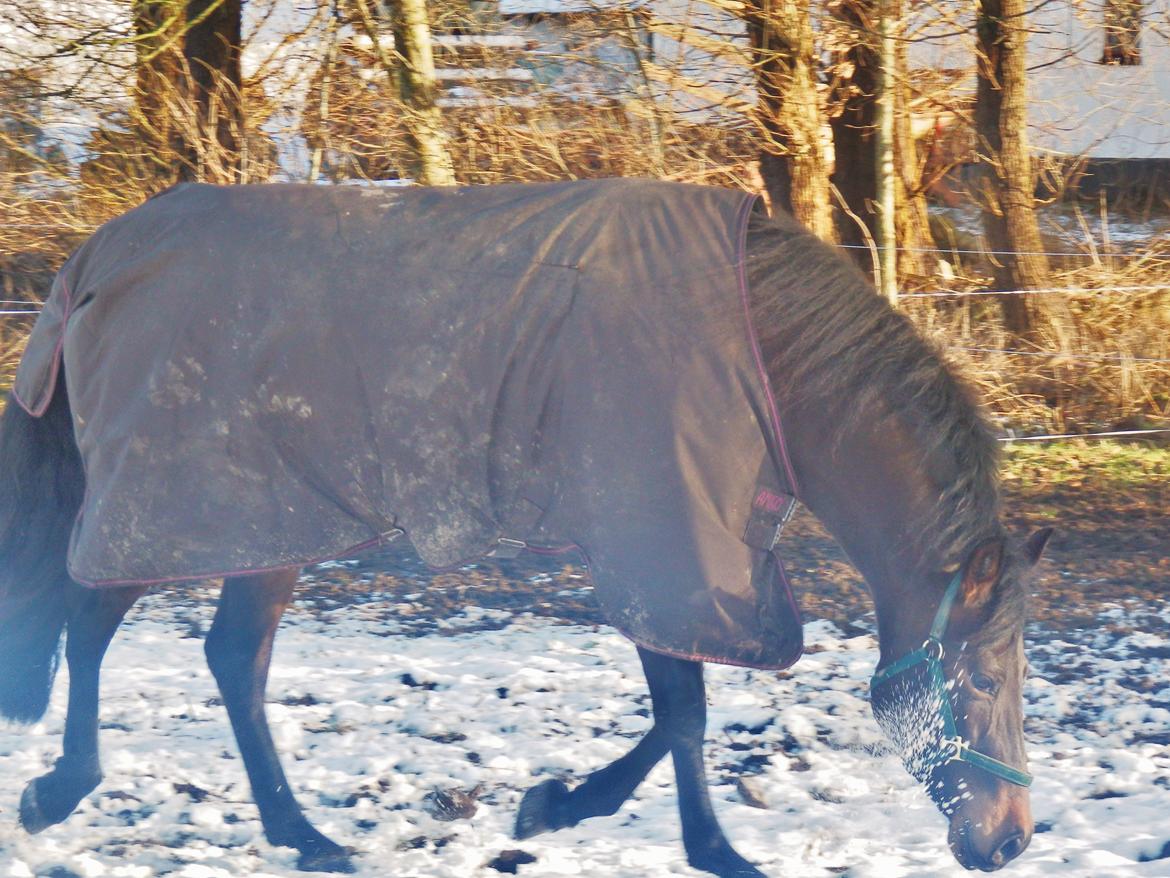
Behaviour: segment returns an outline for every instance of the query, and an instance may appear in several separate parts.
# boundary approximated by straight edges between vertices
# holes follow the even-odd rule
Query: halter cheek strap
[[[943,726],[942,746],[932,766],[932,770],[953,761],[961,761],[981,769],[1016,786],[1030,787],[1033,779],[1029,773],[972,749],[969,743],[959,734],[950,700],[943,663],[944,649],[942,641],[962,580],[961,569],[948,584],[935,617],[928,637],[920,648],[902,657],[876,673],[871,682],[871,691],[896,676],[924,662],[931,691],[936,695]]]

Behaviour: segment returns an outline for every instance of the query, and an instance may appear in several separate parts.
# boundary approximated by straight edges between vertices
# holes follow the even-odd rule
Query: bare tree
[[[744,11],[751,41],[758,93],[758,122],[765,139],[760,158],[761,174],[772,203],[790,211],[807,227],[823,240],[835,240],[829,187],[828,168],[820,136],[823,113],[817,91],[817,64],[807,0],[747,0]]]
[[[182,5],[176,0],[134,0],[132,8],[134,23],[135,69],[134,102],[131,111],[131,121],[143,159],[141,164],[161,180],[172,183],[176,172],[173,162],[178,139],[176,112],[182,62],[179,48],[184,18]]]
[[[402,69],[401,84],[404,102],[409,111],[408,129],[418,153],[420,168],[419,181],[425,185],[454,185],[455,180],[452,160],[447,147],[441,111],[437,104],[438,84],[435,70],[426,0],[396,0],[392,5],[395,38],[400,41]]]
[[[244,114],[241,66],[242,0],[188,0],[186,30],[184,35],[183,52],[190,80],[192,103],[195,109],[198,138],[185,144],[186,163],[179,174],[185,179],[210,179],[219,182],[238,182],[240,172]]]
[[[841,0],[830,7],[835,18],[844,24],[841,44],[835,45],[835,68],[838,72],[833,88],[835,111],[831,116],[835,161],[832,181],[850,216],[838,214],[838,229],[841,242],[851,248],[861,262],[869,259],[861,248],[876,236],[875,223],[870,204],[877,190],[877,169],[874,139],[877,111],[875,99],[878,87],[879,58],[872,42],[866,35],[874,33],[876,8],[870,0]],[[861,230],[854,216],[864,222],[867,228]]]
[[[366,0],[354,0],[363,27],[373,43],[380,62],[389,74],[398,80],[407,115],[406,128],[418,162],[417,180],[424,185],[454,185],[456,181],[440,108],[437,103],[438,89],[426,0],[393,0],[388,9],[394,33],[395,51],[393,56],[383,50],[375,17]]]
[[[876,0],[837,0],[830,6],[834,16],[844,27],[838,29],[838,43],[835,47],[837,76],[833,94],[834,111],[830,118],[836,159],[832,181],[846,208],[838,214],[837,227],[842,243],[849,245],[860,262],[869,267],[868,242],[876,237],[876,216],[873,206],[877,191],[877,161],[875,138],[877,119],[876,99],[880,81],[880,58],[875,39],[879,6]],[[928,251],[934,246],[928,228],[925,194],[920,183],[920,166],[910,124],[908,64],[905,40],[898,39],[896,67],[890,78],[895,90],[895,221],[898,244],[897,269],[900,277],[925,277],[933,273]],[[885,4],[895,28],[899,25],[903,6],[898,0]]]
[[[903,278],[926,278],[935,274],[937,263],[930,252],[935,245],[930,229],[923,177],[924,161],[920,156],[912,130],[911,90],[909,76],[908,42],[903,39],[896,41],[896,68],[894,72],[895,104],[895,217],[896,237],[901,246],[897,258],[897,273]]]
[[[1027,142],[1026,65],[1026,0],[980,0],[977,25],[977,86],[975,120],[978,143],[978,182],[985,235],[993,253],[994,279],[998,289],[1040,288],[1047,285],[1049,269],[1034,210],[1034,182]],[[1017,336],[1028,339],[1036,333],[1040,304],[1036,296],[1001,296],[1006,330]]]

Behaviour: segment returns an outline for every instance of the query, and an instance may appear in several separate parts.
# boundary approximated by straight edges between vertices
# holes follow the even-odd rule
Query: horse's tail
[[[32,417],[10,395],[0,423],[0,716],[19,722],[34,722],[45,713],[58,662],[60,640],[67,621],[68,590],[74,587],[66,572],[66,555],[70,532],[84,493],[84,475],[73,431],[64,378],[59,376],[52,402],[42,417]]]

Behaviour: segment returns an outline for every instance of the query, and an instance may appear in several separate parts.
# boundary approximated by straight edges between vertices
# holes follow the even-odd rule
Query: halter
[[[928,767],[928,775],[938,768],[953,761],[961,761],[979,768],[1016,786],[1030,787],[1033,779],[1030,774],[972,749],[969,743],[959,734],[950,700],[943,664],[944,649],[942,641],[962,579],[961,569],[949,583],[941,601],[928,637],[920,648],[902,657],[876,673],[871,680],[871,692],[880,685],[924,662],[931,692],[936,696],[943,729],[941,744]]]

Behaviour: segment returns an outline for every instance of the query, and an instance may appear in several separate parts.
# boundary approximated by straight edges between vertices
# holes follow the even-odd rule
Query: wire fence
[[[948,298],[1031,295],[1036,294],[1056,294],[1081,295],[1090,294],[1104,296],[1116,293],[1164,292],[1170,289],[1170,284],[1153,284],[1151,285],[1123,285],[1105,288],[1095,287],[1070,287],[1009,290],[943,290],[924,292],[898,292],[899,298]]]
[[[1113,431],[1086,433],[1047,434],[1031,436],[1013,436],[999,437],[999,441],[1005,443],[1049,441],[1075,439],[1096,439],[1118,437],[1146,436],[1156,434],[1170,434],[1170,428],[1156,429]]]
[[[1092,258],[1092,252],[1087,249],[1083,251],[1025,251],[970,248],[951,248],[909,247],[897,246],[893,248],[896,252],[913,253],[934,253],[942,255],[1016,256],[1035,256]],[[836,247],[843,249],[871,251],[875,249],[885,249],[879,245],[857,244],[837,244]]]
[[[924,292],[901,292],[898,297],[909,299],[964,298],[1039,295],[1090,295],[1103,298],[1119,295],[1127,296],[1170,291],[1170,284],[1133,284],[1105,288],[1078,286],[1007,290],[940,290]],[[947,346],[950,350],[973,354],[1044,359],[1065,363],[1126,366],[1139,364],[1156,366],[1170,364],[1170,358],[1148,357],[1119,353],[1074,352],[1061,350],[1028,350],[952,344]],[[999,441],[1004,443],[1146,437],[1170,434],[1170,428],[1157,429],[1110,431],[1091,433],[1067,433],[1000,437]],[[34,317],[40,313],[42,302],[0,298],[0,317],[21,318]],[[974,253],[1007,255],[1002,251],[968,250],[949,251],[921,248],[917,252],[956,253]],[[1086,255],[1077,253],[1045,252],[1050,256]],[[38,228],[59,228],[45,225]],[[910,250],[915,248],[897,248],[901,250]]]
[[[1163,364],[1170,363],[1170,358],[1161,358],[1139,357],[1122,354],[1109,354],[1075,353],[1060,351],[1039,351],[962,346],[958,345],[951,345],[948,349],[969,352],[1045,358],[1053,358],[1071,361],[1094,362],[1145,363]]]
[[[901,253],[931,253],[943,256],[1041,256],[1057,258],[1079,258],[1090,259],[1103,255],[1094,248],[1087,247],[1083,250],[1063,251],[1031,251],[1001,250],[982,248],[967,248],[911,247],[897,246],[891,249]],[[17,223],[5,225],[6,229],[30,230],[85,233],[94,231],[93,227],[80,227],[47,223]],[[836,249],[870,251],[881,249],[877,245],[861,244],[833,244]],[[1125,251],[1108,250],[1105,255],[1121,257],[1127,255]]]
[[[1031,295],[1095,295],[1104,297],[1113,294],[1153,293],[1170,291],[1170,283],[1162,284],[1122,285],[1105,288],[1097,287],[1059,287],[1006,290],[942,290],[913,292],[903,291],[897,294],[900,299],[997,297]],[[0,310],[0,314],[27,313],[37,313],[42,303],[33,301],[0,299],[0,305],[31,306],[37,310]]]
[[[998,355],[1057,359],[1069,362],[1135,364],[1133,363],[1159,364],[1170,364],[1170,358],[1163,358],[1136,356],[1128,354],[1082,353],[1058,350],[1028,350],[957,345],[949,345],[948,349],[970,353],[993,354]],[[0,316],[37,316],[42,310],[38,308],[0,310]]]
[[[957,345],[948,345],[950,350],[974,353],[1024,357],[1057,359],[1068,362],[1136,364],[1170,364],[1170,358],[1145,357],[1119,353],[1080,353],[1061,350],[1028,350]],[[930,293],[904,294],[908,297],[924,297],[938,295],[1024,295],[1034,293],[1069,292],[1094,292],[1085,288],[1067,288],[1061,289],[999,291],[987,293],[979,292],[963,293],[957,292],[936,294]],[[37,303],[18,300],[0,300],[0,305],[31,306],[0,310],[0,316],[20,316],[25,317],[38,315],[41,310]],[[1170,284],[1160,286],[1115,288],[1127,290],[1170,290]]]

